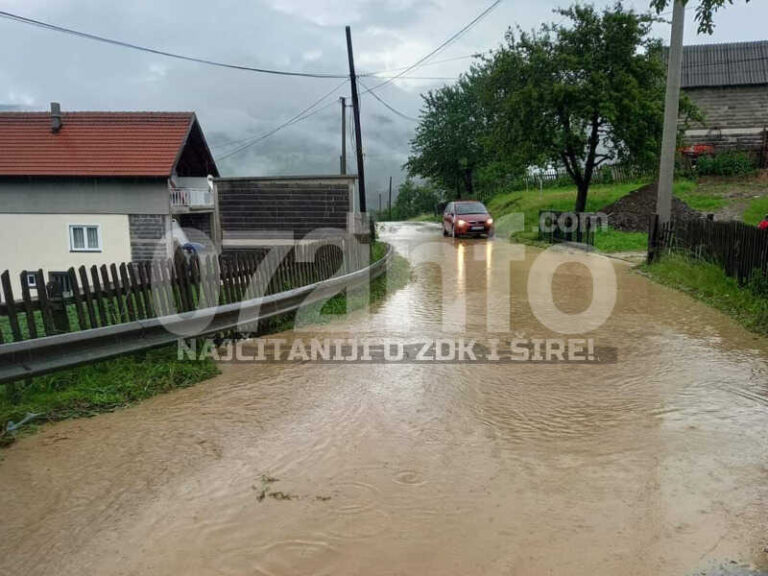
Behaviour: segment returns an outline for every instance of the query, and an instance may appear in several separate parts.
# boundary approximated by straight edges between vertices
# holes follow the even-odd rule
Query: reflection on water
[[[719,314],[675,292],[652,284],[618,264],[619,299],[613,317],[593,335],[598,344],[617,347],[620,361],[604,365],[309,365],[223,366],[220,378],[113,414],[55,425],[5,451],[0,466],[0,574],[582,574],[634,574],[743,573],[740,564],[765,565],[768,542],[768,345]],[[458,292],[466,292],[467,336],[488,336],[488,325],[511,324],[512,333],[547,337],[526,302],[527,270],[538,253],[497,241],[441,239],[438,227],[387,225],[383,235],[418,263],[415,282],[386,300],[370,317],[352,316],[340,328],[359,336],[429,338],[442,334],[441,314]],[[573,314],[587,307],[592,287],[582,266],[562,266],[553,289],[558,307]]]

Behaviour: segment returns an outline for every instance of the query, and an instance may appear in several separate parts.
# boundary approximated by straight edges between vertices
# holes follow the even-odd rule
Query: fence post
[[[649,218],[649,234],[648,239],[647,262],[648,264],[652,264],[657,255],[659,227],[659,218],[657,213],[652,213]]]
[[[6,269],[0,277],[3,291],[5,294],[6,306],[8,314],[8,319],[14,341],[22,341],[22,335],[18,318],[18,313],[16,307],[15,297],[12,290],[9,273]]]

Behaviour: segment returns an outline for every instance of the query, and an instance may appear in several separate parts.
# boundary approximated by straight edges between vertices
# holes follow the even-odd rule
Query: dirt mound
[[[647,232],[649,225],[649,217],[656,209],[656,201],[657,191],[656,184],[652,184],[632,192],[613,203],[605,207],[601,211],[609,216],[609,224],[612,228],[624,231],[630,231]],[[673,197],[672,217],[679,220],[700,219],[703,215],[678,199]]]

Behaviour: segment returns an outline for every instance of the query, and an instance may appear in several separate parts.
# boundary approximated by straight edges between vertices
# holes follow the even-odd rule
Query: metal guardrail
[[[295,311],[301,307],[317,303],[333,295],[341,288],[355,288],[378,277],[385,272],[394,252],[390,245],[385,256],[367,267],[354,272],[284,292],[235,303],[175,315],[149,319],[0,345],[0,383],[23,379],[173,343],[182,338],[179,334],[188,334],[190,338],[234,330],[239,327],[246,328],[260,320]],[[206,326],[199,330],[201,324]]]

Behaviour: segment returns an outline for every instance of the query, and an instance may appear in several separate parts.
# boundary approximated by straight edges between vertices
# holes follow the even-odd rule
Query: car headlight
[[[486,224],[490,226],[491,225],[492,225],[494,221],[493,218],[489,218],[486,220]]]
[[[460,219],[457,221],[457,225],[460,227],[464,227],[467,224],[465,220]]]

